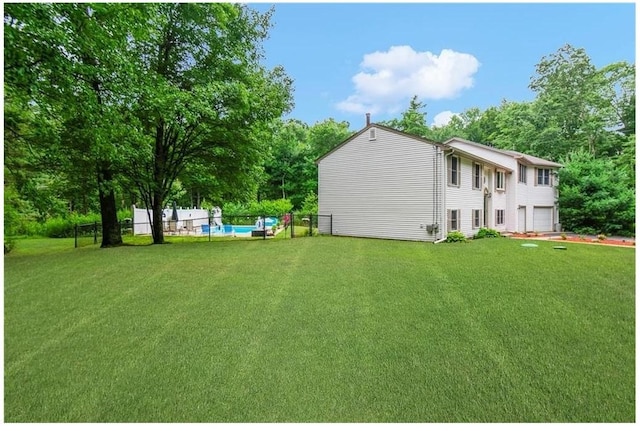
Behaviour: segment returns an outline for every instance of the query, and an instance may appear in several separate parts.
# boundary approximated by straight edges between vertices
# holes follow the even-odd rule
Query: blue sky
[[[353,131],[364,126],[365,112],[372,112],[372,122],[396,118],[408,105],[411,95],[418,94],[426,106],[427,122],[446,121],[447,112],[458,113],[473,107],[483,109],[500,104],[501,100],[518,101],[532,100],[535,95],[527,88],[536,65],[543,57],[554,53],[566,43],[586,50],[596,68],[619,61],[635,62],[635,3],[567,3],[563,4],[545,3],[447,3],[250,3],[251,7],[263,11],[276,6],[270,38],[264,44],[267,66],[282,65],[295,83],[295,109],[287,116],[312,124],[328,118],[349,122]]]

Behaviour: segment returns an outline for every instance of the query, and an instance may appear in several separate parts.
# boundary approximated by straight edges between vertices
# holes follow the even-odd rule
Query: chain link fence
[[[239,214],[226,214],[220,217],[192,218],[181,220],[163,220],[162,228],[165,238],[178,237],[190,237],[207,241],[212,241],[218,238],[232,237],[239,239],[268,239],[277,237],[285,239],[323,234],[332,234],[332,215],[293,213],[288,213],[283,215]],[[101,223],[74,225],[74,242],[76,248],[100,243],[102,239],[102,230]],[[130,219],[126,219],[120,222],[121,233],[126,243],[127,237],[138,236],[152,238],[151,225],[148,220],[134,222]]]

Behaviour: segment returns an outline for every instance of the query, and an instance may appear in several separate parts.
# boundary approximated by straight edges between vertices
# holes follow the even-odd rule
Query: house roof
[[[464,139],[456,137],[449,139],[444,144],[404,132],[382,125],[375,123],[371,123],[356,133],[355,133],[328,152],[316,159],[315,163],[317,164],[323,159],[347,144],[358,136],[364,133],[371,128],[374,127],[432,145],[438,146],[443,149],[450,149],[469,158],[493,165],[508,172],[512,172],[512,169],[490,160],[480,157],[476,154],[453,147],[449,145],[452,141],[457,141],[481,148],[485,148],[494,152],[512,157],[516,159],[523,164],[539,166],[558,167],[562,167],[563,165],[547,160],[515,151],[511,150],[502,150],[482,144]]]
[[[512,150],[504,150],[493,147],[475,142],[460,138],[455,137],[446,141],[444,144],[448,146],[450,142],[457,141],[462,142],[474,146],[490,150],[494,152],[512,157],[516,159],[520,162],[527,165],[554,167],[558,168],[563,167],[563,165],[544,159]]]
[[[453,147],[448,147],[449,150],[453,150],[455,154],[460,154],[470,159],[494,166],[509,173],[513,172],[513,169],[502,165],[493,161],[480,157],[476,154]]]
[[[355,133],[332,149],[323,155],[316,159],[315,163],[318,164],[322,160],[345,145],[358,136],[365,132],[370,128],[374,127],[407,137],[416,140],[421,141],[428,144],[438,146],[444,148],[442,143],[441,143],[424,138],[397,130],[386,126],[375,123],[370,123],[369,125],[359,131]]]

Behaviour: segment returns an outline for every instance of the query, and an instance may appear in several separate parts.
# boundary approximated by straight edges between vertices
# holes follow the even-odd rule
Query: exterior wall
[[[437,206],[441,198],[434,188],[441,168],[437,147],[422,141],[376,127],[376,140],[369,140],[370,129],[366,129],[346,143],[327,155],[318,162],[319,185],[318,190],[319,214],[333,214],[333,235],[411,240],[432,241],[441,238],[444,222],[440,217],[441,212]],[[440,233],[429,233],[425,227],[435,223],[440,225]],[[328,229],[321,224],[320,231],[324,233]]]
[[[554,226],[558,221],[558,208],[556,203],[558,190],[557,188],[558,184],[557,177],[552,176],[552,186],[535,185],[535,180],[536,166],[527,166],[527,184],[517,182],[517,174],[514,176],[516,180],[516,208],[521,207],[526,207],[526,215],[525,226],[516,225],[511,231],[524,232],[530,232],[534,230],[533,219],[534,207],[554,207]]]
[[[558,221],[557,192],[557,177],[552,176],[552,186],[535,186],[535,166],[527,166],[527,184],[518,182],[518,160],[512,156],[500,153],[481,146],[455,140],[448,143],[450,147],[457,148],[468,153],[472,153],[485,160],[490,160],[513,171],[506,174],[506,186],[504,192],[496,191],[491,180],[490,216],[487,220],[487,226],[500,231],[509,231],[514,232],[533,231],[533,207],[554,207],[554,226]],[[505,225],[495,225],[496,209],[505,209]],[[520,207],[526,208],[525,226],[520,226],[518,215]],[[491,174],[495,176],[495,169]],[[550,168],[553,172],[556,168]]]
[[[459,156],[460,160],[460,183],[457,187],[448,185],[448,179],[446,173],[444,182],[445,186],[446,200],[446,210],[460,210],[459,218],[460,222],[459,231],[470,237],[477,233],[480,228],[473,228],[472,218],[474,209],[481,209],[484,213],[484,197],[483,186],[478,190],[473,188],[473,160]],[[448,232],[448,220],[445,220],[445,226]],[[446,160],[444,166],[446,166]]]

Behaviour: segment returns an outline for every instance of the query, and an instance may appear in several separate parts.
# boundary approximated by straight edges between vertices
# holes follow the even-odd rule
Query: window
[[[458,186],[459,188],[460,182],[460,161],[459,157],[455,156],[450,156],[447,162],[448,166],[448,186]]]
[[[505,223],[505,219],[504,221],[505,215],[505,210],[503,209],[500,209],[496,210],[496,225],[504,225]]]
[[[498,171],[500,170],[496,171],[496,181],[495,185],[496,190],[504,190],[505,188],[505,172],[503,171]]]
[[[375,128],[371,128],[369,131],[369,141],[376,140],[376,130]]]
[[[527,169],[526,165],[520,164],[518,164],[518,182],[526,184],[527,182]]]
[[[448,231],[450,231],[459,230],[460,226],[459,225],[459,220],[460,210],[448,210]]]
[[[473,189],[478,189],[478,191],[481,187],[482,173],[482,168],[480,164],[474,162],[473,167],[473,184],[472,182]]]
[[[481,210],[477,209],[473,210],[472,211],[472,224],[473,228],[478,228],[481,226],[482,212]]]
[[[536,168],[536,185],[538,185],[551,186],[550,171],[550,169],[546,168]]]

